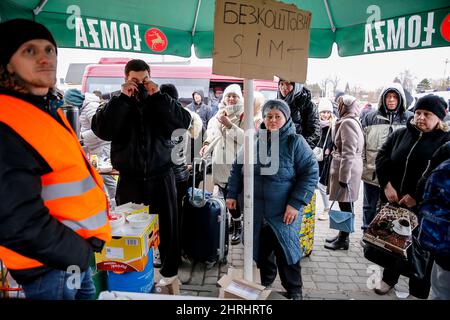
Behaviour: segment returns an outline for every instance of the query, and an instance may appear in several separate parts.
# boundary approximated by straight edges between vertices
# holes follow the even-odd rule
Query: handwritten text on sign
[[[247,0],[238,0],[234,1],[216,0],[213,65],[213,73],[218,74],[230,75],[247,78],[273,79],[273,74],[292,81],[304,82],[306,78],[307,62],[309,47],[309,35],[311,19],[311,13],[297,9],[294,5],[288,5],[273,1]]]

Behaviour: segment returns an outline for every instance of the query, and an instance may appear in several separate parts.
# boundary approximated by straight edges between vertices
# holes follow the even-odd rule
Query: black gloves
[[[85,240],[91,245],[93,251],[96,252],[101,252],[105,243],[104,241],[99,239],[95,237],[91,237]]]

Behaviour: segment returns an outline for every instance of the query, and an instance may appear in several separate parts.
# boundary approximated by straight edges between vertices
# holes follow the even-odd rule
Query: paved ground
[[[400,299],[397,295],[407,291],[407,278],[401,277],[396,290],[392,290],[388,295],[382,296],[377,295],[368,286],[377,279],[376,272],[382,273],[382,269],[364,258],[360,242],[362,235],[360,227],[362,223],[362,191],[355,207],[356,211],[355,232],[350,237],[350,247],[348,251],[332,251],[324,248],[325,238],[337,234],[337,231],[328,229],[329,222],[316,220],[316,225],[314,247],[311,255],[301,261],[304,292],[304,299],[325,299],[329,300],[370,299],[396,300]],[[228,272],[229,268],[233,268],[234,273],[242,275],[244,262],[243,251],[243,244],[236,246],[231,246],[227,265],[215,266],[207,271],[204,263],[190,264],[184,264],[180,270],[179,277],[183,283],[181,287],[181,295],[187,295],[213,297],[218,297],[219,289],[216,284],[219,278]],[[278,276],[271,290],[284,291]],[[324,208],[319,194],[317,191],[317,214]],[[258,269],[254,266],[254,282],[259,283],[259,276]],[[415,299],[410,296],[406,299]]]

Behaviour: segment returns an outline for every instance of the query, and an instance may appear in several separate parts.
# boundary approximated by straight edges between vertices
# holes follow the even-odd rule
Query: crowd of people
[[[449,127],[444,121],[448,107],[443,99],[431,94],[418,99],[412,114],[408,110],[403,88],[397,84],[389,84],[382,92],[376,110],[366,110],[362,116],[358,99],[348,94],[337,94],[334,101],[322,97],[317,106],[311,99],[311,92],[302,84],[279,78],[277,99],[266,100],[259,91],[254,94],[254,115],[245,114],[242,90],[240,84],[231,84],[223,88],[215,87],[207,104],[202,89],[192,91],[192,103],[185,107],[179,102],[177,88],[169,83],[158,86],[151,78],[151,67],[145,62],[134,58],[125,65],[123,87],[108,101],[102,101],[102,93],[83,93],[68,89],[62,97],[55,89],[57,48],[54,38],[44,26],[32,21],[17,19],[0,23],[0,35],[6,42],[0,49],[0,223],[0,258],[23,289],[27,299],[90,299],[95,293],[89,263],[93,252],[99,252],[112,237],[107,218],[108,202],[119,205],[130,202],[147,204],[159,214],[161,269],[163,279],[177,277],[181,256],[182,201],[187,192],[189,177],[193,169],[186,156],[190,139],[201,139],[202,145],[199,156],[212,159],[213,183],[218,186],[231,216],[231,245],[239,244],[242,239],[243,142],[245,117],[252,117],[255,131],[254,144],[256,157],[254,167],[254,258],[260,271],[262,285],[271,286],[278,273],[290,299],[302,300],[301,251],[299,239],[303,208],[309,204],[316,189],[320,192],[325,209],[317,215],[319,220],[327,220],[333,203],[337,201],[341,210],[354,213],[354,203],[358,198],[361,180],[364,188],[363,233],[384,203],[392,203],[407,208],[420,217],[430,213],[429,206],[438,206],[442,212],[450,212],[447,201],[436,200],[436,187],[440,196],[449,199]],[[428,298],[431,286],[435,298],[450,299],[450,269],[448,253],[436,251],[430,263],[435,263],[421,279],[410,277],[410,293],[416,297]],[[63,104],[79,107],[81,127],[79,138],[89,153],[111,161],[112,167],[120,173],[118,181],[106,175],[100,176],[87,160],[76,134],[61,111]],[[385,268],[380,286],[374,290],[379,294],[387,294],[399,280],[400,270]],[[332,250],[349,250],[349,232],[341,231],[335,236],[326,240],[325,248]],[[71,275],[65,271],[75,264],[82,272],[82,287],[57,286]]]

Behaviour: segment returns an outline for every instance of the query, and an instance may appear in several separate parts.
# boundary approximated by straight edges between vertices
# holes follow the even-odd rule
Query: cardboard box
[[[169,281],[164,283],[158,282],[155,286],[155,292],[159,294],[179,295],[180,293],[180,288],[179,281],[177,276],[176,276],[169,278],[165,278]]]
[[[412,232],[417,227],[419,223],[416,215],[412,212],[404,208],[396,207],[388,204],[383,206],[369,225],[367,230],[364,234],[363,239],[364,241],[389,252],[396,254],[406,259],[407,257],[407,251],[412,242],[412,235],[404,235],[398,234],[395,227],[395,223],[399,221],[399,219],[405,219],[409,221]]]
[[[158,215],[153,215],[148,225],[142,228],[133,228],[126,223],[121,227],[112,230],[112,240],[105,245],[101,253],[95,253],[96,266],[98,270],[104,270],[118,272],[143,271],[148,261],[148,254],[150,247],[155,247],[159,242],[159,236]]]
[[[232,299],[255,300],[266,300],[270,294],[272,290],[266,290],[264,286],[259,285],[245,280],[241,278],[237,278],[227,274],[222,277],[218,282],[221,287],[220,291],[219,298]]]

